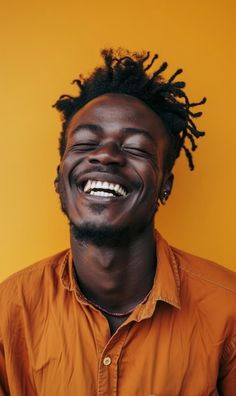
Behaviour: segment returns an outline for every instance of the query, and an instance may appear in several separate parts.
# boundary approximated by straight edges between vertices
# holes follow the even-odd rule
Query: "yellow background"
[[[50,107],[61,93],[74,93],[70,82],[82,72],[87,73],[100,62],[99,49],[105,46],[122,46],[135,50],[148,49],[159,52],[161,61],[169,61],[168,76],[179,67],[185,68],[183,78],[187,83],[187,91],[192,100],[199,100],[204,95],[209,98],[204,108],[204,116],[198,125],[207,132],[206,137],[199,140],[199,149],[194,156],[196,167],[194,172],[189,172],[184,155],[178,162],[175,172],[175,187],[168,203],[161,211],[158,217],[158,227],[166,238],[174,245],[198,255],[211,259],[231,269],[236,269],[235,252],[235,206],[236,198],[235,175],[236,163],[235,98],[236,86],[235,82],[236,58],[235,54],[236,6],[234,0],[212,0],[128,1],[103,1],[17,0],[3,2],[0,7],[1,67],[0,79],[1,121],[1,192],[0,196],[1,220],[1,239],[0,280],[39,259],[52,254],[68,246],[68,229],[66,220],[60,212],[58,200],[53,188],[53,181],[59,157],[57,151],[60,123],[58,113]]]

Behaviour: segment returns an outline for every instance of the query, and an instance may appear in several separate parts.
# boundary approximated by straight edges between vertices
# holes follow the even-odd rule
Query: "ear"
[[[167,175],[168,176],[164,178],[161,190],[160,191],[159,198],[161,203],[164,205],[168,199],[171,193],[173,185],[174,180],[174,176],[173,173],[171,173]]]
[[[59,171],[60,167],[58,164],[57,169],[57,173],[56,177],[54,181],[54,186],[56,193],[59,193]]]

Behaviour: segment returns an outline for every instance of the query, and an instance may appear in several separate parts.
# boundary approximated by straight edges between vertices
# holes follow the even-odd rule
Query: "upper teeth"
[[[98,190],[108,190],[112,192],[113,191],[117,194],[122,196],[126,196],[127,194],[127,193],[123,187],[121,185],[113,183],[110,183],[106,181],[102,182],[103,181],[88,180],[85,185],[84,188],[84,192],[92,192],[94,191],[90,191],[95,189]],[[110,197],[112,195],[108,193]]]

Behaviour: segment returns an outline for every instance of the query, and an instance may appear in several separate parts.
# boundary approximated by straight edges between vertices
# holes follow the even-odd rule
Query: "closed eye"
[[[147,157],[151,156],[151,154],[144,150],[136,147],[129,147],[125,146],[124,148],[123,146],[123,151],[127,152],[132,155],[138,156]]]
[[[80,143],[73,145],[72,149],[73,151],[77,151],[84,152],[96,149],[96,148],[98,145],[97,143],[93,142],[83,142],[85,143]]]

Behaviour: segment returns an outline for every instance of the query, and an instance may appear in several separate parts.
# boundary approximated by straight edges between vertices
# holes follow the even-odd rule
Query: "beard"
[[[111,247],[126,246],[133,240],[137,239],[138,236],[142,234],[148,225],[152,223],[153,217],[148,223],[140,225],[135,227],[125,226],[120,228],[106,225],[102,226],[97,226],[91,223],[85,223],[80,225],[76,225],[70,222],[70,227],[71,233],[76,240],[80,243],[91,243],[99,247],[104,246]]]

